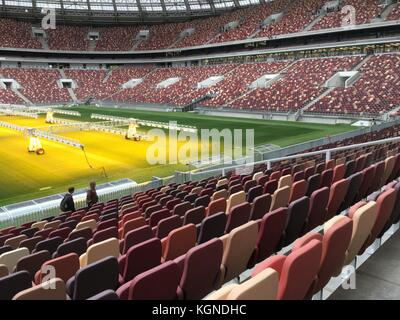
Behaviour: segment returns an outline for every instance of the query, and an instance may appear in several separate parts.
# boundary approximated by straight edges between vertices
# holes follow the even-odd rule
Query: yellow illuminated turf
[[[59,133],[59,135],[79,140],[83,144],[89,161],[88,165],[82,150],[42,139],[41,140],[45,152],[43,156],[27,153],[28,138],[21,133],[0,127],[0,166],[1,174],[0,193],[0,204],[10,203],[65,191],[66,186],[71,185],[78,187],[86,186],[92,179],[99,183],[127,177],[139,182],[149,180],[153,176],[167,176],[177,170],[184,170],[186,165],[150,165],[146,160],[146,149],[152,143],[144,141],[137,142],[127,140],[122,136],[106,133],[84,131],[65,133]],[[18,117],[12,117],[0,116],[0,121],[4,121],[22,126],[33,127],[46,127],[44,118],[34,119]]]

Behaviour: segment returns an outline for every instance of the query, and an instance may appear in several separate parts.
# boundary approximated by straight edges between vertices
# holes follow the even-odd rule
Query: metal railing
[[[188,181],[196,181],[204,179],[209,177],[221,175],[223,176],[230,172],[240,169],[246,170],[250,167],[254,167],[260,165],[266,165],[268,170],[272,168],[272,164],[277,162],[296,159],[310,157],[320,155],[325,155],[325,160],[327,161],[331,159],[333,153],[338,152],[354,149],[364,148],[365,147],[396,142],[400,142],[400,137],[393,137],[395,138],[390,138],[345,146],[303,153],[287,156],[274,158],[241,165],[236,165],[203,171],[177,172],[176,176],[177,176],[180,183]]]

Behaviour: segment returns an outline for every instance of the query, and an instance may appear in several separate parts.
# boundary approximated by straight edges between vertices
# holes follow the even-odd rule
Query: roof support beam
[[[211,10],[214,14],[215,12],[215,6],[213,0],[207,0],[211,8]]]
[[[240,8],[241,7],[238,0],[233,0],[234,3],[236,8]]]
[[[184,0],[184,1],[186,8],[186,12],[189,14],[191,10],[189,3],[189,1],[188,0]]]
[[[117,16],[118,14],[115,0],[112,0],[112,4],[114,9],[114,15]]]
[[[163,13],[163,15],[167,15],[167,12],[164,0],[160,0]]]
[[[143,12],[140,0],[136,0],[137,5],[140,17],[144,18],[143,17]]]

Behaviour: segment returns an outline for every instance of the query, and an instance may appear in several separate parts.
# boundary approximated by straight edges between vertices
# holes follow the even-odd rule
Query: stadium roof
[[[78,12],[89,12],[93,15],[104,14],[124,14],[129,13],[133,15],[147,14],[151,13],[165,15],[180,13],[194,14],[197,12],[208,12],[212,13],[221,10],[231,9],[237,7],[242,7],[267,1],[269,0],[0,0],[4,11],[21,10],[33,12],[39,12],[44,9],[53,8],[59,12],[66,13],[73,11]]]

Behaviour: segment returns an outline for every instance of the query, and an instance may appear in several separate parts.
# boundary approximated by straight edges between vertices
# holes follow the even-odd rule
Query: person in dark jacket
[[[75,206],[73,198],[73,194],[75,190],[75,188],[74,187],[70,187],[68,190],[68,191],[67,195],[66,193],[60,205],[60,209],[62,212],[66,212],[70,211],[74,212],[75,210]]]
[[[88,207],[90,208],[91,207],[98,202],[99,198],[97,194],[96,188],[96,184],[95,182],[91,182],[89,186],[89,190],[87,192],[86,202]]]

